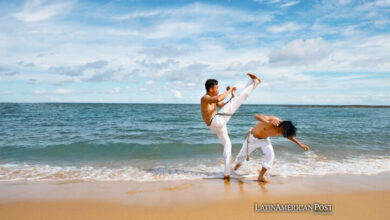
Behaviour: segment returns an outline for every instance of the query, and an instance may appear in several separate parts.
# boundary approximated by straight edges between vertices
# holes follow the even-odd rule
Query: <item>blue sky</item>
[[[263,82],[248,100],[247,104],[353,104],[390,105],[390,0],[363,1],[341,0],[316,1],[280,0],[218,1],[52,1],[37,0],[33,1],[0,1],[0,102],[97,102],[140,103],[199,103],[200,98],[205,92],[204,83],[207,78],[216,78],[223,89],[226,85],[238,86],[238,91],[246,82],[246,72],[258,73]]]

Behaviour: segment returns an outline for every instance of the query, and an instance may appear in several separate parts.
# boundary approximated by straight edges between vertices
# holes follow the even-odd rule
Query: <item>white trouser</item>
[[[209,127],[213,131],[214,131],[222,143],[224,147],[224,151],[223,153],[225,165],[225,169],[224,174],[226,175],[230,175],[231,152],[231,148],[232,148],[226,125],[229,120],[230,120],[231,116],[219,115],[215,115]],[[240,94],[234,97],[220,109],[219,113],[234,114],[239,107],[249,96],[258,85],[259,85],[259,81],[255,79],[250,79],[246,86]]]
[[[272,168],[272,166],[274,159],[274,151],[269,137],[262,139],[261,139],[254,137],[252,133],[249,133],[244,141],[243,145],[239,153],[236,158],[236,163],[241,164],[245,161],[254,150],[258,148],[261,148],[265,156],[264,157],[262,162],[262,166],[266,169],[268,170]]]

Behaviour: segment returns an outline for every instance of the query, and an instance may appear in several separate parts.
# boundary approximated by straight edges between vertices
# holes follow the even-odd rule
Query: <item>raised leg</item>
[[[253,79],[251,77],[243,90],[242,90],[240,94],[230,100],[219,112],[221,113],[234,114],[237,110],[245,101],[254,90],[259,84],[260,83],[257,79]],[[231,116],[225,116],[225,123],[226,123],[230,120]]]

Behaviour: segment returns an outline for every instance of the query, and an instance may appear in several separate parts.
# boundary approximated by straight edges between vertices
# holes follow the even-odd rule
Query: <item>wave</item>
[[[146,169],[130,165],[115,167],[93,165],[67,166],[59,166],[44,164],[10,163],[0,164],[0,181],[61,181],[65,180],[88,181],[135,181],[139,182],[152,181],[187,180],[193,179],[214,178],[223,176],[223,167],[222,160],[216,160],[204,159],[203,161],[193,160],[185,164],[172,162],[164,165],[159,165]],[[318,155],[312,152],[306,152],[297,160],[291,161],[281,158],[275,161],[273,168],[268,172],[272,176],[280,176],[284,177],[297,176],[325,175],[338,174],[349,174],[358,175],[363,174],[370,175],[390,171],[390,157],[386,156],[380,156],[361,158],[347,159],[338,161],[325,158]],[[239,175],[243,177],[253,177],[257,175],[257,171],[261,166],[261,159],[252,159],[245,163],[235,175]]]

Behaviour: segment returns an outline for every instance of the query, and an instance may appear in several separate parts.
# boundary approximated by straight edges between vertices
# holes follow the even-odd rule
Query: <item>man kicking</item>
[[[224,176],[225,180],[230,178],[231,150],[231,142],[228,133],[226,124],[239,107],[249,96],[258,85],[262,81],[255,75],[248,72],[248,76],[250,77],[249,81],[241,93],[237,97],[235,93],[237,88],[227,87],[227,91],[219,95],[218,81],[214,79],[210,79],[206,81],[205,85],[207,93],[201,98],[201,111],[203,119],[207,126],[213,131],[214,131],[222,143],[224,147],[224,151],[223,153],[225,165]],[[224,103],[222,102],[229,94],[230,92],[232,96],[228,102]],[[216,107],[222,108],[217,113]]]
[[[283,136],[295,143],[300,147],[305,150],[310,150],[309,146],[301,143],[294,137],[296,134],[296,129],[291,121],[283,121],[279,118],[275,116],[269,116],[260,114],[256,114],[254,117],[259,121],[254,127],[249,130],[246,136],[242,147],[236,159],[236,164],[233,170],[237,170],[241,166],[245,159],[249,161],[249,156],[256,148],[261,148],[265,155],[262,164],[262,169],[259,173],[258,180],[262,182],[269,182],[264,176],[267,170],[271,169],[274,158],[274,153],[270,138],[274,136]]]

